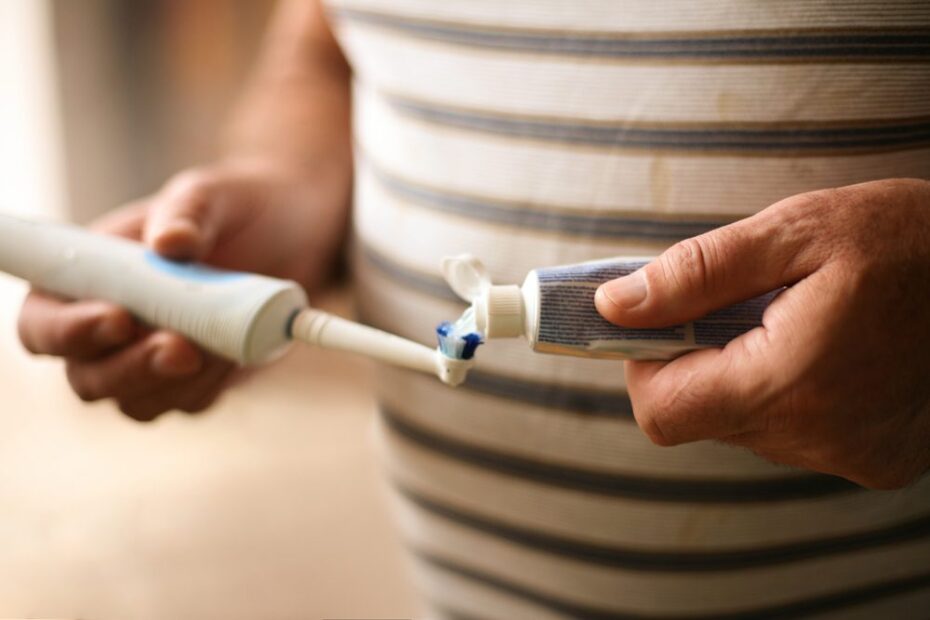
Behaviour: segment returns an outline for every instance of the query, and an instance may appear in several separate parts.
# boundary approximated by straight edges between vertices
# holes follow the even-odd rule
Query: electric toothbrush
[[[25,280],[40,289],[72,299],[101,299],[121,305],[147,324],[177,331],[210,352],[245,365],[259,364],[277,356],[294,340],[329,349],[344,350],[438,376],[446,385],[461,384],[474,360],[451,357],[442,351],[309,307],[305,291],[295,282],[249,273],[222,270],[195,263],[183,263],[165,259],[139,243],[122,238],[98,234],[73,225],[38,222],[0,215],[0,270]]]

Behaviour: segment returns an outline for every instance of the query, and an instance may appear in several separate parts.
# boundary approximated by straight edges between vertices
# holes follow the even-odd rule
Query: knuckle
[[[665,447],[675,445],[668,435],[665,431],[663,421],[663,397],[658,397],[646,402],[639,398],[633,407],[635,419],[642,432],[646,435],[649,440],[656,445]]]
[[[41,352],[34,339],[31,334],[30,322],[30,318],[27,311],[22,311],[17,320],[17,333],[19,339],[26,351],[32,354],[40,354]]]
[[[181,404],[178,408],[187,413],[198,413],[204,411],[210,407],[216,399],[216,394],[208,394],[206,395],[202,395],[190,401]]]
[[[50,329],[49,338],[56,348],[60,350],[70,350],[76,348],[80,343],[89,326],[74,321],[66,320],[56,322]]]
[[[71,385],[72,389],[77,397],[83,402],[88,403],[94,402],[101,399],[89,391],[87,387],[77,383],[72,382]]]
[[[196,202],[204,201],[215,184],[216,178],[214,173],[205,168],[196,168],[180,172],[171,178],[166,185],[165,192],[176,200]]]
[[[708,380],[697,372],[679,372],[653,383],[650,387],[651,397],[647,413],[641,426],[653,442],[662,446],[672,446],[703,439],[714,439],[744,431],[744,417],[740,408],[734,409],[730,404],[724,390],[719,388],[716,382]]]
[[[752,238],[762,243],[762,250],[774,265],[783,264],[783,269],[790,272],[793,265],[797,269],[812,270],[826,262],[836,253],[839,244],[844,243],[842,234],[836,234],[840,225],[836,218],[838,203],[842,201],[838,194],[838,190],[826,189],[791,196],[773,204],[755,216],[757,224]],[[769,244],[766,240],[775,238],[780,242]],[[789,273],[782,273],[781,278],[789,278]]]
[[[177,408],[184,412],[193,414],[202,412],[209,408],[213,401],[213,398],[208,399],[202,399],[197,401],[184,403]]]
[[[670,447],[676,445],[676,442],[670,440],[663,430],[662,426],[655,415],[650,415],[641,420],[637,418],[640,428],[651,442],[656,445],[662,447]]]
[[[125,415],[137,421],[144,422],[149,422],[154,420],[169,409],[162,407],[154,406],[150,403],[137,401],[120,401],[117,404],[120,411]]]
[[[714,266],[719,263],[717,259],[718,248],[712,235],[702,235],[680,241],[673,246],[671,250],[663,255],[664,260],[660,262],[664,279],[677,288],[682,289],[694,290],[700,292],[709,289],[712,285],[711,279],[715,274]]]
[[[813,191],[793,197],[790,201],[786,201],[781,213],[784,228],[795,237],[806,241],[806,252],[815,262],[825,262],[831,257],[845,253],[855,248],[858,241],[854,218],[849,217],[850,209],[862,204],[861,197],[855,192],[850,192],[846,187]],[[880,222],[882,218],[872,220],[875,225]]]
[[[85,402],[92,402],[100,399],[104,397],[97,382],[92,379],[88,374],[83,372],[79,367],[72,363],[67,363],[65,368],[67,379],[73,391],[79,399]]]
[[[794,221],[801,217],[808,218],[821,215],[832,211],[837,201],[841,199],[841,190],[829,188],[810,191],[789,197],[774,204],[772,208],[789,221]]]
[[[178,405],[178,409],[186,413],[200,413],[207,410],[215,403],[218,398],[220,393],[220,389],[212,389],[202,393],[196,394],[186,399]]]
[[[772,226],[781,229],[806,229],[812,226],[819,226],[819,222],[822,216],[835,212],[833,208],[836,198],[833,190],[817,190],[788,197],[774,204],[766,210],[766,214],[772,221]]]

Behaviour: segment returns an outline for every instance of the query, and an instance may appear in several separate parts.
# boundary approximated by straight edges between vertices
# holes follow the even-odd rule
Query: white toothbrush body
[[[0,215],[0,270],[29,281],[38,288],[73,299],[103,299],[123,306],[146,323],[180,332],[208,350],[244,364],[263,362],[281,350],[290,340],[286,329],[289,317],[307,305],[305,293],[297,283],[253,274],[220,271],[199,265],[168,261],[136,242],[116,237],[94,234],[76,226],[32,222]]]
[[[179,263],[162,258],[136,241],[92,233],[82,228],[65,224],[40,223],[0,215],[0,270],[20,278],[43,290],[74,299],[102,299],[121,305],[147,324],[177,331],[211,352],[246,365],[261,363],[281,352],[294,338],[320,347],[350,351],[393,364],[437,375],[445,384],[456,385],[463,381],[472,361],[448,358],[435,349],[308,307],[305,291],[295,282],[249,273],[220,270],[193,263]]]

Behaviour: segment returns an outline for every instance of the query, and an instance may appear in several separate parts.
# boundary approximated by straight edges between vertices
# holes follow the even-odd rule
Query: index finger
[[[625,367],[627,385],[637,423],[652,441],[658,445],[669,446],[705,439],[719,439],[752,431],[762,416],[754,415],[765,398],[765,378],[771,371],[758,355],[746,355],[749,350],[765,350],[765,327],[759,327],[741,336],[722,349],[707,349],[693,352],[668,362],[627,362]]]

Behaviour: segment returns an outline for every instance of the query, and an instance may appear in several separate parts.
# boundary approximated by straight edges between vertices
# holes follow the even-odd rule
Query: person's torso
[[[355,266],[362,317],[381,328],[428,343],[438,322],[458,316],[463,307],[438,275],[441,257],[467,252],[482,258],[497,283],[519,283],[531,268],[612,256],[657,254],[673,243],[745,216],[793,194],[880,178],[930,176],[930,2],[584,0],[340,0],[327,3],[338,37],[353,67],[356,145]],[[479,366],[464,388],[449,390],[433,378],[385,369],[380,385],[385,461],[398,495],[398,515],[428,597],[446,614],[473,617],[717,617],[733,611],[752,617],[793,617],[820,611],[846,617],[913,613],[916,600],[930,605],[930,483],[895,493],[868,493],[835,478],[778,467],[741,450],[709,442],[664,449],[653,446],[635,426],[619,363],[533,354],[523,341],[489,343],[480,349]]]

